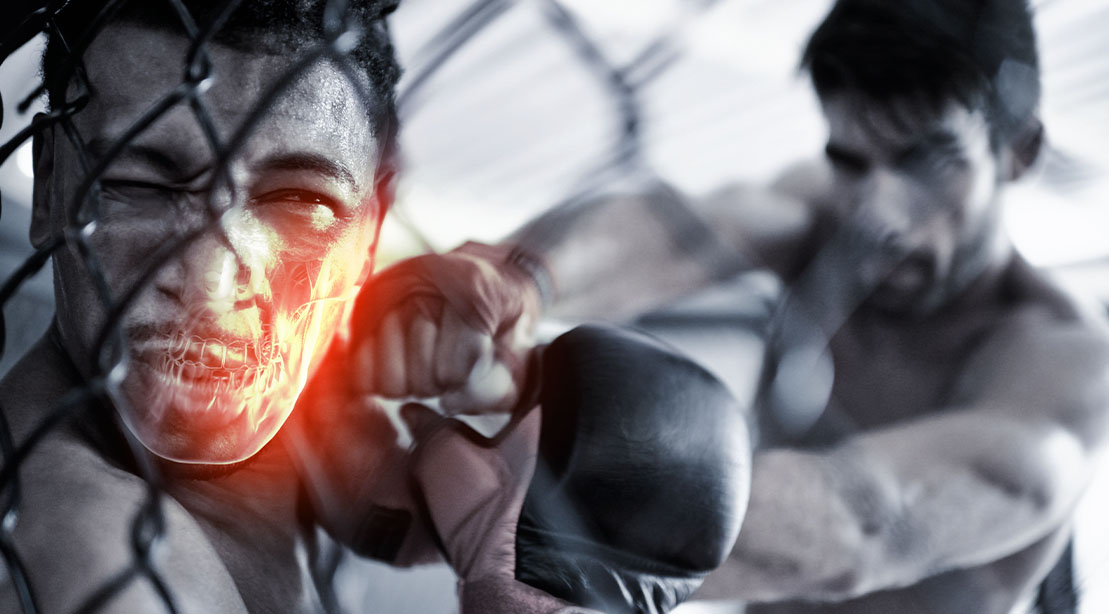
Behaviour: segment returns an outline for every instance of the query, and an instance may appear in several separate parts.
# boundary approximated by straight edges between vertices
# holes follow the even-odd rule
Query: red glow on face
[[[257,232],[250,242],[228,232],[239,244],[234,252],[208,241],[208,253],[190,249],[184,262],[192,274],[186,279],[185,308],[178,319],[144,330],[131,338],[132,365],[122,387],[128,401],[123,418],[147,448],[166,459],[194,463],[229,463],[244,460],[262,448],[281,428],[332,339],[346,328],[347,312],[357,289],[355,284],[368,249],[332,243],[321,246],[310,260],[308,250],[293,248],[273,232]],[[238,216],[245,225],[254,221],[247,216]],[[265,231],[269,228],[256,224],[255,228]]]

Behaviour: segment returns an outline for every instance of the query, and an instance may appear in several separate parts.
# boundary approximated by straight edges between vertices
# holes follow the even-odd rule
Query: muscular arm
[[[707,581],[703,595],[762,601],[797,599],[838,601],[878,590],[909,585],[940,572],[991,562],[1034,543],[1064,522],[1088,481],[1104,439],[1106,409],[1109,405],[1109,355],[1103,331],[1077,325],[1033,328],[1002,336],[973,359],[954,404],[925,418],[857,436],[824,453],[774,448],[755,458],[751,501],[745,524],[728,563]]]
[[[809,203],[790,194],[780,184],[773,189],[734,185],[699,199],[685,198],[662,187],[643,194],[600,197],[583,205],[556,209],[526,225],[509,239],[544,260],[557,292],[549,314],[557,318],[624,319],[660,305],[690,291],[749,269],[766,268],[788,275],[802,257],[799,252],[812,232],[813,214]]]

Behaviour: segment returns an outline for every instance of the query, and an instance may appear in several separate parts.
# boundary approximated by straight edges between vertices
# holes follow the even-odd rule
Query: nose
[[[227,313],[255,305],[265,292],[266,266],[260,247],[267,244],[262,235],[246,220],[234,210],[226,211],[217,224],[211,224],[161,271],[157,284],[162,291],[173,296],[191,310],[202,309],[215,314]]]
[[[854,215],[859,226],[882,245],[905,241],[912,233],[914,222],[914,202],[916,198],[914,187],[910,181],[887,169],[878,168],[873,170],[861,193]]]
[[[193,283],[187,285],[197,294],[193,298],[193,302],[204,304],[213,312],[242,309],[253,304],[255,298],[251,282],[252,274],[249,266],[236,251],[217,239],[206,245],[206,249],[196,255],[196,263],[191,263]],[[186,268],[190,268],[190,263],[186,263]]]

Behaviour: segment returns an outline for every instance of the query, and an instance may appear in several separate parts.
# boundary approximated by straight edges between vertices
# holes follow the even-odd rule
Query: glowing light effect
[[[274,231],[270,225],[241,212],[230,212],[222,221],[234,253],[217,240],[190,249],[180,264],[189,270],[183,316],[131,341],[132,365],[121,389],[125,398],[117,402],[127,426],[151,452],[170,460],[187,463],[223,464],[241,461],[258,452],[282,427],[335,335],[349,327],[349,308],[358,290],[357,274],[365,265],[367,249],[360,243],[310,241]]]

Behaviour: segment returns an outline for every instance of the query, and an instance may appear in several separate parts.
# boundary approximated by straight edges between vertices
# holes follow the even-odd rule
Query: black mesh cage
[[[111,428],[89,435],[118,450],[127,470],[143,479],[146,499],[134,511],[129,538],[130,563],[85,598],[77,612],[98,612],[134,583],[148,583],[169,612],[181,611],[177,599],[160,573],[155,554],[165,541],[167,495],[159,464],[141,440],[118,419],[128,411],[118,390],[130,353],[120,324],[132,304],[173,257],[206,236],[229,242],[214,198],[203,198],[202,219],[153,248],[122,292],[107,277],[92,240],[102,216],[102,176],[112,161],[169,112],[186,108],[204,135],[216,168],[200,191],[241,199],[231,164],[277,100],[314,67],[324,64],[336,67],[352,86],[362,107],[369,110],[383,161],[395,157],[396,133],[423,102],[420,95],[439,69],[519,3],[509,0],[474,0],[445,22],[415,54],[418,63],[405,66],[404,87],[393,96],[392,85],[398,77],[386,23],[397,1],[305,0],[100,0],[7,0],[0,10],[0,63],[36,37],[47,36],[52,83],[0,83],[0,97],[18,100],[21,113],[47,98],[49,107],[0,147],[0,163],[47,129],[75,151],[80,171],[62,231],[51,235],[17,268],[1,271],[0,306],[5,306],[62,251],[80,260],[105,318],[90,349],[93,364],[79,368],[81,385],[65,392],[28,433],[18,438],[0,410],[0,507],[0,552],[11,597],[23,613],[42,612],[34,578],[16,546],[24,490],[20,467],[49,434],[81,417],[94,416]],[[661,220],[677,248],[702,266],[708,279],[724,280],[738,272],[734,253],[651,164],[644,152],[644,90],[680,58],[683,30],[718,2],[714,0],[692,0],[682,3],[683,17],[626,57],[617,61],[571,11],[557,0],[536,0],[528,8],[541,14],[550,34],[566,46],[580,70],[594,80],[611,109],[613,137],[602,158],[546,214],[548,222],[535,228],[558,228],[560,217],[588,203],[615,178],[633,176],[652,193],[647,211]],[[97,87],[89,78],[82,58],[97,35],[119,20],[173,30],[187,42],[182,64],[174,68],[180,82],[146,107],[113,143],[96,143],[94,153],[74,123]],[[214,120],[208,94],[214,75],[210,51],[214,45],[288,56],[287,71],[264,91],[254,108],[226,138]],[[770,359],[779,346],[810,343],[824,345],[826,332],[839,326],[847,314],[830,314],[820,327],[788,300],[776,312],[768,335]],[[314,553],[310,573],[324,610],[341,611],[333,590],[338,553],[329,550]],[[1068,550],[1039,606],[1046,611],[1073,611],[1073,590]],[[827,290],[819,259],[795,291],[800,301]],[[388,213],[429,252],[434,243],[408,218],[402,200]],[[0,347],[25,324],[6,309],[0,331]],[[277,29],[266,27],[280,12],[310,7],[302,16]],[[558,238],[536,231],[520,239],[539,250]],[[832,238],[827,249],[854,249],[851,237]],[[3,122],[27,121],[25,117],[5,117]],[[772,368],[763,375],[768,384],[775,376]]]

